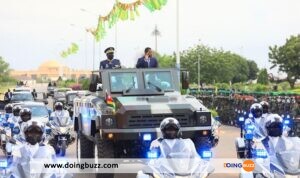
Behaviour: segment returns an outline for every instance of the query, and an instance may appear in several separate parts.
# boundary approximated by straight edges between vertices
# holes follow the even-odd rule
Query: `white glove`
[[[157,148],[161,147],[160,146],[160,143],[158,139],[152,141],[150,146],[150,150]]]

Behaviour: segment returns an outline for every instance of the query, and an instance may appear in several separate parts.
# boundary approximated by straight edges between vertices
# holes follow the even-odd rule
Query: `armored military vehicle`
[[[160,129],[160,123],[164,118],[171,117],[178,119],[182,127],[181,129],[183,138],[191,138],[194,142],[199,154],[204,150],[208,150],[217,143],[217,139],[214,134],[214,130],[212,126],[214,121],[209,110],[194,97],[187,95],[181,95],[181,88],[184,89],[188,88],[188,72],[184,71],[180,72],[176,69],[165,69],[158,68],[154,69],[122,69],[104,70],[92,73],[90,89],[93,94],[74,99],[74,113],[75,129],[78,133],[77,150],[78,157],[83,158],[94,158],[96,154],[100,158],[148,158],[147,152],[151,141],[161,136]],[[182,82],[182,87],[179,86]]]

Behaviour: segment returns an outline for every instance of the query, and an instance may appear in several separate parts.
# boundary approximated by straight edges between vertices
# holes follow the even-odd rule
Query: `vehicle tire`
[[[61,144],[60,152],[60,156],[65,156],[66,152],[67,145],[66,141],[63,141]]]
[[[245,152],[243,151],[237,151],[237,158],[239,159],[241,159],[245,158]]]
[[[79,143],[79,145],[77,140],[77,150],[79,146],[80,148],[79,147],[80,150],[79,155],[76,155],[81,157],[79,158],[93,158],[94,156],[94,143],[86,138],[80,131],[78,135]]]
[[[100,136],[99,132],[97,133],[96,133],[95,137],[97,149],[97,152],[98,158],[114,158],[114,146],[112,141],[106,140],[101,139]],[[96,174],[96,178],[113,178],[114,176],[114,174],[112,173],[106,173],[104,174]]]
[[[54,148],[56,155],[60,154],[60,148],[58,146],[54,146]]]

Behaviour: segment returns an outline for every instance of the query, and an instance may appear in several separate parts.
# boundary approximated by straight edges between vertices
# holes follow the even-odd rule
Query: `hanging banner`
[[[98,20],[98,23],[97,28],[95,31],[91,32],[95,37],[97,41],[101,40],[105,36],[107,27],[112,28],[117,22],[119,20],[125,21],[126,20],[133,20],[140,15],[138,9],[139,5],[144,5],[146,8],[152,12],[156,10],[160,10],[167,2],[167,0],[138,0],[138,1],[131,3],[126,3],[116,2],[111,11],[105,16],[100,16]]]
[[[69,56],[69,55],[76,54],[79,49],[78,45],[75,43],[71,43],[71,45],[68,49],[61,52],[60,54],[62,58],[65,58]]]

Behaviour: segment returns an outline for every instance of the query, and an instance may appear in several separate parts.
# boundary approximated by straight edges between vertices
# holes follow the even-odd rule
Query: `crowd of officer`
[[[223,124],[236,125],[236,118],[239,113],[245,112],[249,112],[249,109],[253,103],[261,101],[268,101],[269,105],[270,112],[279,114],[280,116],[284,115],[288,115],[292,118],[300,118],[300,98],[295,97],[291,96],[275,96],[263,97],[255,98],[251,96],[239,97],[222,96],[208,95],[203,95],[201,96],[197,96],[203,103],[206,106],[211,109],[215,109],[218,113]]]

